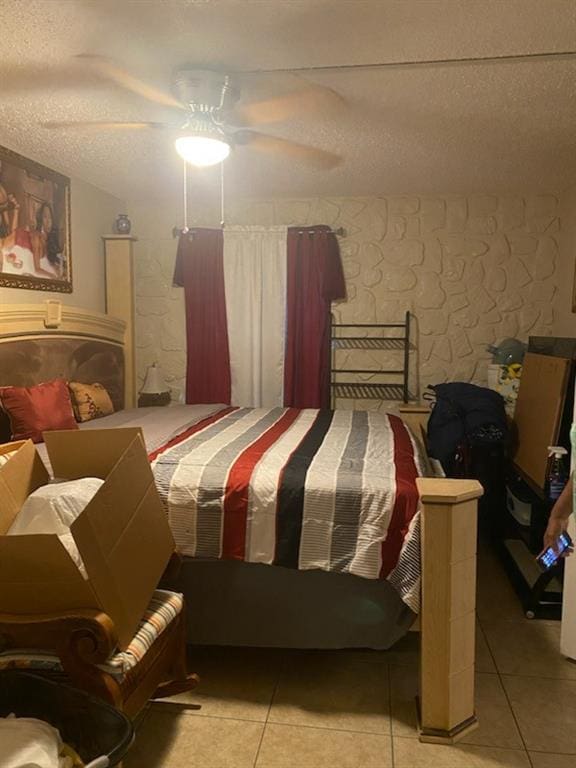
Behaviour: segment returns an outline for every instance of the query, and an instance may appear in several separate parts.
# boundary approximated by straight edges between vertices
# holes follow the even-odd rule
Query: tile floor
[[[576,768],[576,665],[562,658],[559,652],[559,623],[526,620],[496,558],[484,547],[479,555],[477,651],[477,708],[481,726],[462,743],[452,747],[420,744],[415,729],[414,698],[417,684],[418,638],[413,632],[390,652],[355,651],[313,652],[205,648],[193,651],[193,666],[204,678],[196,692],[149,706],[140,722],[135,745],[123,766],[127,768],[393,768]],[[183,709],[177,702],[201,704],[198,710]]]

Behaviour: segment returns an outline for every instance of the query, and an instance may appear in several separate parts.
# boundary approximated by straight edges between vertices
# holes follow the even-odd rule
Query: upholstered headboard
[[[63,306],[58,302],[46,302],[38,305],[10,305],[0,308],[0,386],[29,386],[57,378],[86,383],[99,382],[108,389],[116,411],[122,409],[125,401],[124,326],[123,321],[101,314]],[[0,443],[2,429],[0,423]]]

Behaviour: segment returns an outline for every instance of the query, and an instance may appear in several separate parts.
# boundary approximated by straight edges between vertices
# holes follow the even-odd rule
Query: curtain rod
[[[188,228],[184,228],[174,227],[172,230],[172,234],[173,238],[176,238],[183,234],[187,232],[194,232],[195,227]],[[328,233],[336,235],[336,236],[345,238],[347,235],[346,231],[342,226],[336,229],[332,229],[328,230]],[[300,230],[297,234],[314,234],[315,230]]]

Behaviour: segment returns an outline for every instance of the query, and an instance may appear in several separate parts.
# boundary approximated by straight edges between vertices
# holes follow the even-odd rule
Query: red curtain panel
[[[287,308],[285,369],[284,384],[284,405],[290,407],[328,408],[330,403],[329,386],[329,374],[330,330],[329,315],[332,301],[346,297],[345,283],[336,236],[325,226],[293,227],[288,229],[287,264]]]
[[[197,228],[180,236],[174,274],[174,285],[184,286],[186,311],[187,357],[186,401],[191,404],[200,403],[230,403],[231,385],[223,262],[223,230]]]

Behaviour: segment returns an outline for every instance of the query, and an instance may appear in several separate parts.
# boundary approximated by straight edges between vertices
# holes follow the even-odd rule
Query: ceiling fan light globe
[[[187,162],[196,167],[208,167],[222,162],[230,155],[230,146],[227,142],[217,138],[202,136],[182,136],[175,140],[175,148],[179,155]]]

